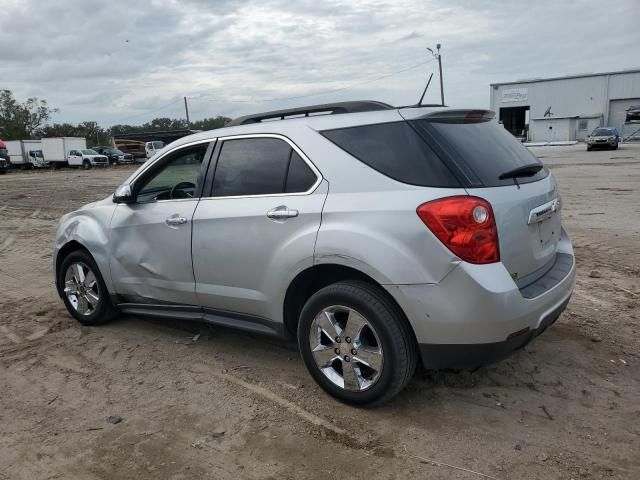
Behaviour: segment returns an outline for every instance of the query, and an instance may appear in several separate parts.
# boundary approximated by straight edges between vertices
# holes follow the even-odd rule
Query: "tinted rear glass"
[[[443,160],[453,163],[464,176],[463,182],[465,186],[482,187],[489,187],[515,184],[514,180],[510,178],[499,180],[500,175],[526,165],[541,162],[509,132],[493,121],[484,120],[467,123],[460,121],[435,121],[423,119],[410,121],[434,147]],[[518,183],[524,183],[535,182],[547,176],[548,172],[544,168],[531,177],[518,177]]]
[[[261,195],[282,193],[284,185],[291,152],[291,147],[285,142],[279,139],[271,138],[253,138],[249,139],[228,140],[223,143],[215,172],[213,187],[213,197],[226,196]]]
[[[295,193],[308,191],[316,181],[318,179],[311,169],[304,161],[297,152],[292,151],[285,188],[285,193]]]
[[[403,183],[422,186],[443,187],[459,187],[460,183],[443,162],[435,153],[420,135],[406,122],[394,122],[329,130],[320,132],[329,140],[365,164],[385,175]]]

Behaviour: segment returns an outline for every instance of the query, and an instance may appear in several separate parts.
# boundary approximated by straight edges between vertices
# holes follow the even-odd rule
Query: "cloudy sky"
[[[490,82],[640,67],[640,7],[638,0],[584,1],[529,0],[525,1],[451,0],[106,0],[0,0],[0,88],[11,89],[20,100],[32,95],[43,98],[61,111],[54,116],[56,122],[94,120],[106,126],[118,123],[142,123],[158,116],[184,117],[183,96],[188,95],[192,119],[220,115],[230,116],[293,106],[356,99],[376,99],[399,105],[416,102],[430,72],[437,72],[437,64],[425,47],[442,44],[446,102],[453,106],[488,107]],[[439,102],[438,82],[435,75],[426,101]]]

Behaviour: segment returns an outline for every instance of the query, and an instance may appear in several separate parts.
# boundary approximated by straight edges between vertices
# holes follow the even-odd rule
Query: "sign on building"
[[[506,89],[502,90],[502,103],[516,102],[527,101],[528,99],[528,88],[516,88],[512,89]]]

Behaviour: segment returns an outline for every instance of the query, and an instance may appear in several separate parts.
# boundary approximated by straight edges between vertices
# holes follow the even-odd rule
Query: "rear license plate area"
[[[558,221],[558,214],[554,213],[553,215],[537,224],[538,226],[539,237],[540,243],[543,248],[551,244],[555,244],[559,240],[560,232],[560,225]]]

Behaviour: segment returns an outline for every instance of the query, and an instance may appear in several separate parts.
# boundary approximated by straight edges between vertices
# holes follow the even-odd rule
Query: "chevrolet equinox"
[[[566,306],[574,288],[575,261],[571,242],[561,223],[561,200],[555,180],[544,165],[494,120],[493,111],[442,108],[392,107],[384,103],[368,101],[322,105],[240,117],[221,129],[191,135],[172,142],[119,186],[113,196],[63,216],[56,233],[54,263],[57,291],[72,316],[85,325],[101,325],[121,313],[202,321],[297,340],[303,361],[316,382],[331,395],[351,404],[380,404],[394,397],[409,382],[419,360],[427,369],[472,369],[504,358],[533,339],[555,321]]]

